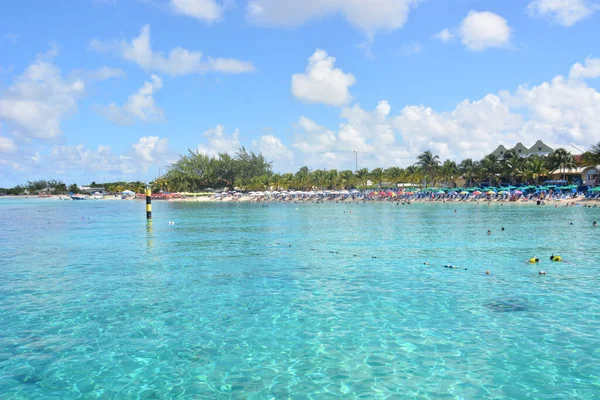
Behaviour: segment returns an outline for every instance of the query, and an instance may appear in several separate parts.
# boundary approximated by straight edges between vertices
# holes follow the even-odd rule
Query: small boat
[[[87,196],[78,194],[77,195],[73,195],[69,197],[73,200],[86,200],[87,198]]]

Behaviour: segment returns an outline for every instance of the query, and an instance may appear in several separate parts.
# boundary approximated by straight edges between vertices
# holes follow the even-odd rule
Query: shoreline
[[[537,200],[519,201],[500,200],[496,199],[489,201],[484,199],[474,200],[442,200],[420,199],[421,200],[385,199],[365,200],[361,198],[350,200],[341,198],[325,199],[290,199],[286,200],[269,198],[258,198],[249,196],[231,197],[224,198],[209,196],[201,196],[163,200],[156,199],[155,202],[183,202],[206,203],[253,203],[257,204],[261,203],[274,204],[278,203],[287,204],[369,204],[375,204],[384,203],[405,205],[420,204],[456,204],[491,205],[496,204],[503,205],[530,205],[537,206]],[[588,199],[582,197],[573,199],[544,200],[543,206],[589,205],[594,206],[600,204],[600,199]],[[0,202],[2,199],[13,200],[29,200],[72,201],[63,195],[54,195],[46,197],[32,196],[31,195],[19,196],[10,195],[8,196],[0,196]],[[107,196],[99,199],[88,199],[85,201],[132,201],[141,199],[124,199],[117,197]]]

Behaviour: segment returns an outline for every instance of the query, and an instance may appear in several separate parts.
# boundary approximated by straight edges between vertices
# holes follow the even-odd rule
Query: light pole
[[[355,163],[356,167],[355,171],[358,171],[358,155],[359,151],[354,151],[356,163],[356,165]]]

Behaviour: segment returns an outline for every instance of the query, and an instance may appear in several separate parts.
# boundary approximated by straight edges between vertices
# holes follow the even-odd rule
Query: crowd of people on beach
[[[511,188],[486,188],[488,189],[464,190],[459,191],[452,189],[387,190],[300,191],[276,191],[252,192],[245,194],[233,192],[219,193],[212,196],[212,200],[221,200],[246,201],[261,203],[267,202],[322,203],[326,202],[347,203],[359,201],[365,202],[384,202],[408,204],[412,202],[502,202],[515,202],[526,203],[531,202],[541,206],[550,202],[572,204],[576,202],[585,201],[593,202],[600,201],[600,191],[577,192],[571,189],[541,188],[531,188],[522,190]]]

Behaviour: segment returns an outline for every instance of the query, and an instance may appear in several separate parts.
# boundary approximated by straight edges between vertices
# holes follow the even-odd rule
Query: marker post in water
[[[151,195],[151,187],[148,183],[146,186],[146,216],[149,223],[152,219],[152,214]]]

